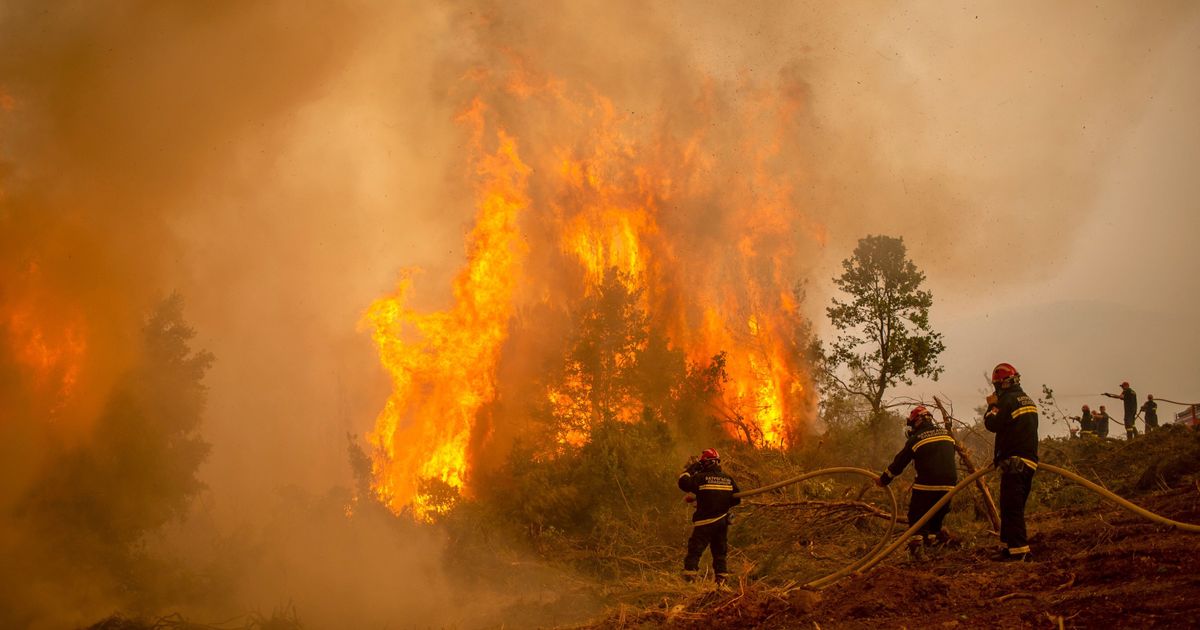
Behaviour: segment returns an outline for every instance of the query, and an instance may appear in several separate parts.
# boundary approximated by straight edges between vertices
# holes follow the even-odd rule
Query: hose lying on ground
[[[837,580],[855,571],[865,562],[874,556],[887,542],[898,520],[899,510],[897,498],[891,487],[886,488],[891,504],[891,520],[877,543],[868,553],[858,560],[830,574],[807,583],[805,587],[820,588]],[[820,476],[840,474],[853,474],[863,476],[869,479],[873,482],[879,479],[879,475],[864,469],[852,467],[833,467],[813,471],[762,487],[737,493],[733,496],[744,498],[761,494],[789,485]]]
[[[892,521],[880,540],[870,552],[858,560],[835,572],[804,584],[804,588],[819,590],[852,573],[860,575],[870,570],[906,542],[961,490],[972,484],[975,480],[996,469],[990,464],[964,479],[932,506],[898,538],[881,550],[898,520],[898,505],[894,492],[888,488],[892,504]],[[1127,510],[1148,520],[1191,533],[1200,533],[1200,525],[1186,523],[1167,518],[1145,509],[1086,479],[1075,473],[1050,464],[1039,463],[1038,470],[1056,474],[1076,483]],[[838,467],[818,470],[762,487],[738,493],[738,497],[752,496],[818,476],[843,473],[859,474],[875,480],[879,476],[860,468]]]

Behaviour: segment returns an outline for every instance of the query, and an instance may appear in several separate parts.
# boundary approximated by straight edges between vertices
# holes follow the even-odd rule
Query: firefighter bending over
[[[906,468],[909,462],[913,462],[916,473],[908,510],[908,523],[915,523],[938,501],[957,484],[957,470],[955,460],[955,440],[946,429],[935,424],[932,414],[923,406],[917,406],[909,414],[906,431],[907,437],[906,443],[877,481],[879,486],[886,486]],[[909,550],[915,559],[923,559],[925,547],[945,545],[950,539],[949,533],[941,527],[950,507],[948,502],[933,515],[909,542]]]
[[[996,392],[987,398],[988,409],[985,414],[985,428],[995,434],[994,463],[1001,473],[999,510],[1001,520],[1000,539],[1007,547],[1001,551],[1001,560],[1026,560],[1031,552],[1028,544],[1024,513],[1032,482],[1038,463],[1038,409],[1035,403],[1020,387],[1020,374],[1011,364],[1001,363],[994,368],[991,379]]]
[[[740,499],[732,495],[740,490],[735,481],[721,470],[719,454],[712,448],[703,451],[698,461],[690,463],[678,479],[678,486],[682,491],[695,494],[685,498],[690,502],[694,500],[696,508],[692,518],[693,528],[687,546],[683,575],[689,581],[694,580],[698,574],[699,562],[705,548],[710,548],[716,583],[723,583],[728,577],[727,556],[727,536],[729,524],[728,510],[740,503]]]

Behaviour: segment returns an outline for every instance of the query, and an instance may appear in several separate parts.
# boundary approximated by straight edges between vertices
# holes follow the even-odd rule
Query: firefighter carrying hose
[[[685,492],[695,494],[684,497],[689,503],[694,501],[696,510],[692,518],[693,528],[688,542],[684,565],[683,578],[689,581],[694,580],[698,573],[700,559],[705,549],[710,548],[715,579],[718,584],[723,583],[728,577],[727,556],[727,538],[729,523],[729,509],[740,503],[740,499],[732,495],[740,491],[735,480],[721,470],[719,453],[711,448],[703,451],[699,459],[690,462],[678,479],[678,487]]]
[[[1158,427],[1157,404],[1152,394],[1148,394],[1146,402],[1142,405],[1141,409],[1144,414],[1144,420],[1147,434]]]
[[[1120,383],[1121,393],[1119,394],[1104,393],[1105,396],[1122,400],[1124,412],[1123,420],[1128,440],[1130,440],[1137,436],[1137,430],[1135,424],[1135,420],[1137,412],[1137,398],[1136,393],[1132,390],[1128,381]]]
[[[881,473],[877,483],[881,487],[886,486],[906,468],[909,462],[913,462],[916,473],[908,510],[908,521],[914,524],[939,500],[957,484],[957,470],[955,462],[955,441],[947,429],[936,425],[930,411],[925,406],[917,406],[909,413],[906,431],[907,439],[905,444],[885,471]],[[909,544],[910,554],[916,559],[923,559],[925,547],[945,545],[950,539],[950,535],[941,525],[950,508],[947,502],[913,537]]]
[[[1030,557],[1024,514],[1034,475],[1038,465],[1038,409],[1035,403],[1021,388],[1019,372],[1009,363],[1000,363],[993,370],[992,381],[996,393],[987,397],[988,408],[985,414],[985,428],[995,434],[994,464],[1001,472],[1000,495],[1000,539],[1006,546],[999,558],[1003,560],[1025,560]]]
[[[1100,405],[1098,411],[1093,414],[1093,422],[1095,429],[1096,435],[1101,438],[1107,438],[1109,433],[1109,421],[1111,416],[1107,413],[1105,405]]]

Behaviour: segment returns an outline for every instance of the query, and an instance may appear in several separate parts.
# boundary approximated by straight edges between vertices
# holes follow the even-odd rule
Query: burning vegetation
[[[477,211],[467,241],[467,260],[454,281],[452,306],[424,313],[411,306],[414,275],[406,275],[395,294],[374,302],[365,316],[394,387],[371,435],[376,493],[397,513],[410,505],[420,517],[446,508],[432,503],[431,488],[446,487],[469,496],[474,480],[502,461],[519,437],[536,445],[532,456],[541,461],[587,445],[598,425],[654,419],[678,434],[683,428],[679,406],[700,405],[719,419],[725,434],[755,446],[779,449],[797,445],[815,414],[815,398],[806,358],[809,329],[801,312],[796,249],[823,241],[821,229],[797,207],[793,194],[798,177],[780,161],[778,142],[795,122],[790,112],[801,105],[794,96],[765,89],[735,106],[706,91],[694,94],[695,115],[682,125],[668,112],[628,113],[587,85],[537,73],[515,59],[505,66],[478,70],[466,80],[467,104],[458,118],[468,142]],[[743,133],[733,145],[721,134],[717,119],[735,119]],[[687,391],[688,376],[707,372],[713,376],[709,390]]]

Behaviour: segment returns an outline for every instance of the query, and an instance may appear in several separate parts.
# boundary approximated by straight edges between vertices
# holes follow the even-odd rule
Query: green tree
[[[845,301],[834,298],[826,313],[839,334],[827,353],[822,351],[823,365],[821,371],[827,385],[841,393],[860,398],[869,404],[874,418],[879,418],[884,410],[890,406],[884,394],[899,383],[911,384],[914,376],[937,379],[943,368],[938,363],[938,356],[944,349],[940,334],[931,329],[928,317],[933,295],[920,287],[926,277],[909,258],[902,238],[869,235],[859,241],[853,255],[842,263],[843,273],[833,281],[850,299]]]

